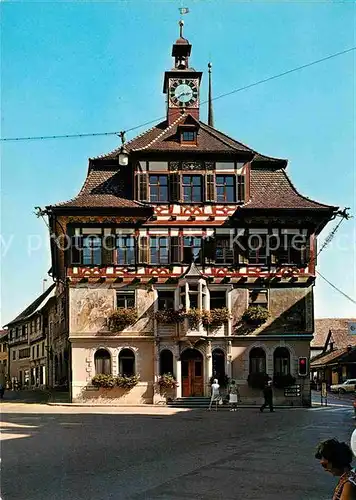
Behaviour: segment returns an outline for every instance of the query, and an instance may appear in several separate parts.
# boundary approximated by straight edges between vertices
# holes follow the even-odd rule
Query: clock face
[[[172,81],[170,88],[170,99],[172,104],[176,106],[190,106],[196,102],[198,98],[198,88],[195,80],[185,79],[177,79]]]

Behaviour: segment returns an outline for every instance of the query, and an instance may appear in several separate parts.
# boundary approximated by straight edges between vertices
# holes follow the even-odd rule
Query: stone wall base
[[[116,387],[110,389],[104,388],[97,388],[89,386],[85,386],[81,388],[76,387],[72,394],[77,394],[72,398],[72,402],[76,403],[111,404],[153,404],[153,385],[150,383],[140,383],[128,390]]]

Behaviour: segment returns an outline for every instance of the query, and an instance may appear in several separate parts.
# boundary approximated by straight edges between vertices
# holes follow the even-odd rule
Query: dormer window
[[[179,126],[180,140],[181,144],[190,145],[196,145],[197,143],[197,129],[195,126],[189,125],[190,126],[184,125]]]
[[[182,131],[182,135],[181,138],[182,142],[186,142],[195,143],[196,141],[196,131],[192,130],[185,130],[187,131]]]

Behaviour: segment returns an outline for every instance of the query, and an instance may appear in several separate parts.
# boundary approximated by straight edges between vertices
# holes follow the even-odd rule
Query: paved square
[[[32,404],[2,403],[2,500],[38,500],[175,499],[239,499],[270,500],[278,498],[285,500],[323,500],[331,498],[335,480],[322,470],[314,458],[314,449],[319,440],[334,437],[348,441],[355,426],[351,405],[309,409],[279,410],[272,414],[268,412],[261,414],[256,409],[242,409],[237,412],[193,410],[178,411],[166,408],[98,408],[60,407]]]

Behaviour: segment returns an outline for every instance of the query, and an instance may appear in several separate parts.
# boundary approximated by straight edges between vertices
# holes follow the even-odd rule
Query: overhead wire
[[[257,81],[212,98],[212,102],[234,94],[254,87],[262,84],[315,65],[320,63],[340,56],[350,52],[356,50],[356,46],[349,48],[302,65],[272,76]],[[110,132],[100,132],[76,134],[50,135],[48,136],[36,136],[18,137],[0,138],[0,141],[4,142],[17,141],[23,141],[57,139],[76,138],[120,135],[120,131],[114,131]],[[130,132],[159,121],[165,118],[165,115],[145,122],[130,128],[125,129],[125,133]],[[201,105],[209,102],[206,100],[200,103]],[[179,109],[176,114],[180,113]]]
[[[320,255],[320,254],[327,246],[332,240],[343,221],[348,219],[351,217],[347,213],[347,208],[338,214],[342,217],[335,227],[329,234],[325,239],[323,244],[313,259],[309,262],[312,263],[316,261],[316,257]],[[316,274],[317,274],[327,283],[333,288],[353,303],[356,304],[356,300],[355,300],[344,292],[331,282],[317,270],[315,270]]]

